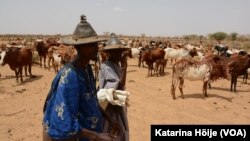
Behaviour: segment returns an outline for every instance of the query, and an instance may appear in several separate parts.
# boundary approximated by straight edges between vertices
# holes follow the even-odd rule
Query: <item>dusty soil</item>
[[[176,91],[177,99],[173,100],[170,93],[171,79],[172,74],[171,65],[168,65],[165,76],[161,77],[146,77],[147,73],[147,69],[137,67],[137,59],[130,59],[128,63],[127,83],[126,84],[127,90],[131,92],[130,101],[130,107],[128,107],[128,115],[130,130],[130,137],[131,141],[146,141],[150,140],[150,125],[153,124],[250,124],[250,79],[248,84],[242,84],[242,79],[240,78],[238,82],[238,93],[231,93],[229,90],[230,82],[226,80],[222,80],[212,83],[212,89],[208,91],[208,98],[203,99],[201,98],[202,86],[202,81],[191,81],[185,80],[184,86],[184,91],[185,99],[181,99],[179,90]],[[14,77],[14,73],[7,65],[0,68],[1,75],[0,80],[0,137],[1,141],[42,141],[42,125],[41,123],[43,115],[42,110],[45,99],[50,87],[51,82],[55,74],[52,70],[49,71],[36,65],[33,66],[32,70],[36,78],[24,77],[24,83],[17,83]]]

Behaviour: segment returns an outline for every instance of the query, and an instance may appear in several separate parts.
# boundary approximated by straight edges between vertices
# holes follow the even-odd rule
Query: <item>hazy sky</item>
[[[98,34],[103,34],[103,32],[114,32],[118,34],[131,35],[139,35],[142,33],[152,36],[178,36],[190,34],[206,35],[213,32],[222,31],[227,33],[236,32],[240,34],[250,34],[250,0],[0,0],[0,34],[72,34],[76,26],[79,22],[81,13],[87,15],[87,20],[92,26]]]

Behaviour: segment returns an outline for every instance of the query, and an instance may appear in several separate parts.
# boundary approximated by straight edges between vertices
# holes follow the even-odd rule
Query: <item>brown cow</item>
[[[237,56],[239,57],[232,58],[230,62],[228,63],[229,71],[231,74],[231,88],[230,86],[231,93],[232,91],[236,92],[237,78],[237,77],[241,75],[245,75],[247,72],[247,70],[250,66],[250,58],[247,56]]]
[[[64,64],[68,63],[72,61],[77,57],[77,53],[76,49],[72,46],[60,45],[58,49],[58,50],[61,55],[62,61],[61,63]]]
[[[53,55],[55,50],[58,50],[58,47],[57,46],[53,46],[49,48],[48,51],[48,70],[50,70],[51,64],[51,60],[52,62],[52,66],[54,66],[54,59]]]
[[[165,52],[162,48],[155,48],[155,49],[143,52],[142,55],[141,60],[142,58],[142,62],[145,61],[148,66],[148,76],[152,75],[153,68],[153,64],[156,60],[161,59],[159,60],[164,60]]]
[[[42,67],[42,57],[44,60],[44,66],[46,69],[46,57],[48,53],[48,49],[52,46],[57,46],[59,45],[57,41],[55,40],[57,39],[50,38],[45,41],[43,40],[37,40],[34,44],[35,47],[38,52],[38,53],[40,60],[40,67]]]
[[[221,76],[219,77],[224,78],[230,79],[228,77],[228,75],[224,75],[230,73],[231,78],[231,85],[230,90],[236,92],[237,78],[237,77],[241,75],[245,75],[247,72],[247,70],[250,66],[250,58],[247,56],[236,55],[232,55],[229,59],[229,57],[220,56],[216,55],[211,55],[206,58],[213,58],[217,65],[221,65],[222,70],[221,68],[220,70],[222,71],[216,71],[218,72],[214,74],[214,78],[215,77]],[[218,67],[215,68],[219,69]],[[210,86],[209,86],[210,88],[212,87]]]
[[[18,76],[20,76],[21,82],[23,82],[22,73],[23,66],[25,66],[25,75],[27,76],[27,68],[26,66],[28,66],[30,77],[32,77],[31,69],[32,63],[32,55],[31,48],[17,48],[11,47],[13,48],[9,48],[1,53],[0,62],[1,65],[9,64],[11,70],[15,71],[16,80],[18,83]]]

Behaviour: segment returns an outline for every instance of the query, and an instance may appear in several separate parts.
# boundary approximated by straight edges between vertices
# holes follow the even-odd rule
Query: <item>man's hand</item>
[[[108,133],[96,133],[96,135],[90,140],[93,141],[114,141],[115,139],[117,137]]]
[[[112,127],[111,132],[112,135],[117,136],[119,133],[120,135],[121,130],[121,126],[117,123],[112,123]]]

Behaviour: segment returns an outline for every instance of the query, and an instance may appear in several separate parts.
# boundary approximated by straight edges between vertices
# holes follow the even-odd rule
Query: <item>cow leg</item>
[[[28,70],[30,75],[31,78],[32,76],[31,69],[32,65],[33,64],[29,64],[28,66]]]
[[[153,66],[153,62],[151,65],[151,76],[153,76],[153,68],[154,70]]]
[[[148,65],[148,77],[151,76],[152,76],[152,67],[151,63],[149,64]]]
[[[247,84],[248,76],[248,71],[246,74],[246,79],[245,84]]]
[[[182,99],[184,99],[183,89],[184,79],[181,77],[179,77],[180,82],[179,85],[179,91],[180,89]]]
[[[54,62],[53,65],[52,63],[55,73],[57,73],[58,68],[57,67]]]
[[[242,83],[246,82],[245,81],[246,74],[243,75],[243,79]]]
[[[140,53],[138,60],[138,65],[140,68],[141,64],[141,55]]]
[[[209,89],[211,89],[211,84],[212,83],[208,82]]]
[[[44,68],[46,68],[46,54],[44,57]]]
[[[173,100],[174,99],[176,99],[175,95],[176,87],[177,83],[178,85],[178,79],[174,78],[173,79],[175,80],[172,80],[171,92]]]
[[[231,85],[230,90],[232,93],[233,89],[232,91],[234,79],[234,75],[232,73],[231,80]]]
[[[23,70],[22,66],[20,67],[15,69],[16,80],[17,84],[19,81],[18,77],[20,76],[21,83],[22,81],[23,83],[22,72],[22,68]]]
[[[20,74],[21,82],[23,82],[22,72],[23,68],[21,65],[19,72]]]
[[[234,92],[236,92],[237,80],[237,76],[235,77],[234,86]]]
[[[150,69],[148,66],[148,75],[147,75],[149,78],[149,73]]]
[[[19,80],[18,79],[19,69],[16,68],[14,71],[15,73],[16,81],[18,84]]]
[[[207,97],[208,97],[207,92],[207,88],[208,82],[206,80],[203,85],[203,93],[202,98]],[[210,84],[210,83],[209,82],[209,84]]]
[[[28,76],[27,71],[27,65],[24,66],[25,72],[25,76],[27,77]]]
[[[160,64],[158,73],[159,73],[160,76],[164,76],[163,75],[162,65]]]
[[[163,65],[164,69],[166,68],[167,70],[167,65],[168,59],[164,59],[164,61]]]
[[[39,56],[40,62],[40,67],[42,67],[42,56]]]
[[[144,67],[144,61],[141,61],[142,66],[144,69],[145,65]]]
[[[162,69],[162,76],[166,75],[165,74],[165,66],[163,64]]]
[[[55,63],[54,57],[52,60],[52,65],[54,69],[55,73],[57,73],[57,65]],[[48,67],[50,71],[50,66],[48,66]],[[49,59],[50,59],[50,58],[49,57]],[[49,64],[48,63],[48,65],[49,65]]]
[[[158,75],[158,70],[159,68],[158,64],[155,64],[154,74],[155,73],[158,78],[159,73]]]
[[[49,57],[48,60],[48,70],[50,70],[50,65],[51,57]],[[53,66],[53,63],[52,64]]]
[[[152,76],[151,67],[149,65],[149,76]]]
[[[155,73],[157,77],[160,75],[160,69],[158,69],[153,72]]]
[[[243,82],[241,83],[247,84],[248,74],[249,73],[245,73],[243,77]]]

